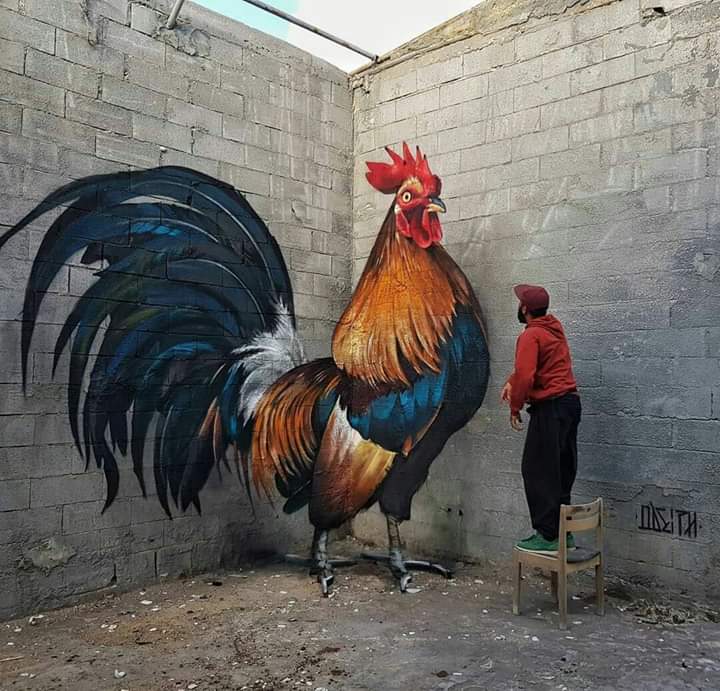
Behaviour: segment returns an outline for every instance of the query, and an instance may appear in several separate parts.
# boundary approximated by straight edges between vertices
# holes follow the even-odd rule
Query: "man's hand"
[[[507,382],[503,388],[501,392],[501,401],[509,402],[511,397],[512,390],[512,386],[510,382]]]
[[[511,412],[510,422],[512,429],[519,432],[523,431],[523,426],[521,417],[519,413],[513,414]]]

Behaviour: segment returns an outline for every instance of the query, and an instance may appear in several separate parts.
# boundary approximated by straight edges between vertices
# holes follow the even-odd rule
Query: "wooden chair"
[[[552,575],[553,591],[559,605],[559,621],[560,629],[567,629],[567,574],[595,568],[596,610],[598,615],[604,615],[603,532],[603,499],[599,498],[590,503],[578,505],[561,505],[557,556],[524,551],[514,547],[513,552],[513,564],[515,584],[513,595],[513,613],[518,616],[523,567],[538,567],[550,571]],[[579,548],[568,550],[566,546],[567,534],[596,530],[596,545],[595,549]]]

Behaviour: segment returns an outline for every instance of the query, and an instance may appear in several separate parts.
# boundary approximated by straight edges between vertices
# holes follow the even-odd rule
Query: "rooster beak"
[[[446,207],[444,202],[438,197],[430,197],[429,202],[426,208],[429,212],[442,213],[446,213]]]

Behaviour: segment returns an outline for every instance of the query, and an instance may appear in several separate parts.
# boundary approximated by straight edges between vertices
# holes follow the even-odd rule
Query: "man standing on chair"
[[[533,528],[536,534],[519,542],[516,547],[527,551],[557,553],[560,505],[571,503],[571,491],[577,471],[577,432],[581,417],[581,404],[572,367],[569,346],[560,320],[547,313],[550,301],[548,292],[540,286],[520,285],[513,289],[519,301],[518,320],[527,326],[517,339],[514,369],[502,391],[501,398],[509,404],[511,427],[517,431],[522,431],[521,409],[527,404],[530,418],[522,460],[522,475]],[[568,548],[574,548],[574,538],[568,533]]]

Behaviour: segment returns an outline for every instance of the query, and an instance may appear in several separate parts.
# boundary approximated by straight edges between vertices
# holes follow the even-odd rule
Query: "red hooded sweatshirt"
[[[515,369],[509,380],[512,386],[511,403],[511,413],[518,414],[526,402],[537,402],[576,391],[576,381],[573,373],[569,346],[562,326],[558,319],[551,315],[533,319],[517,339]]]

